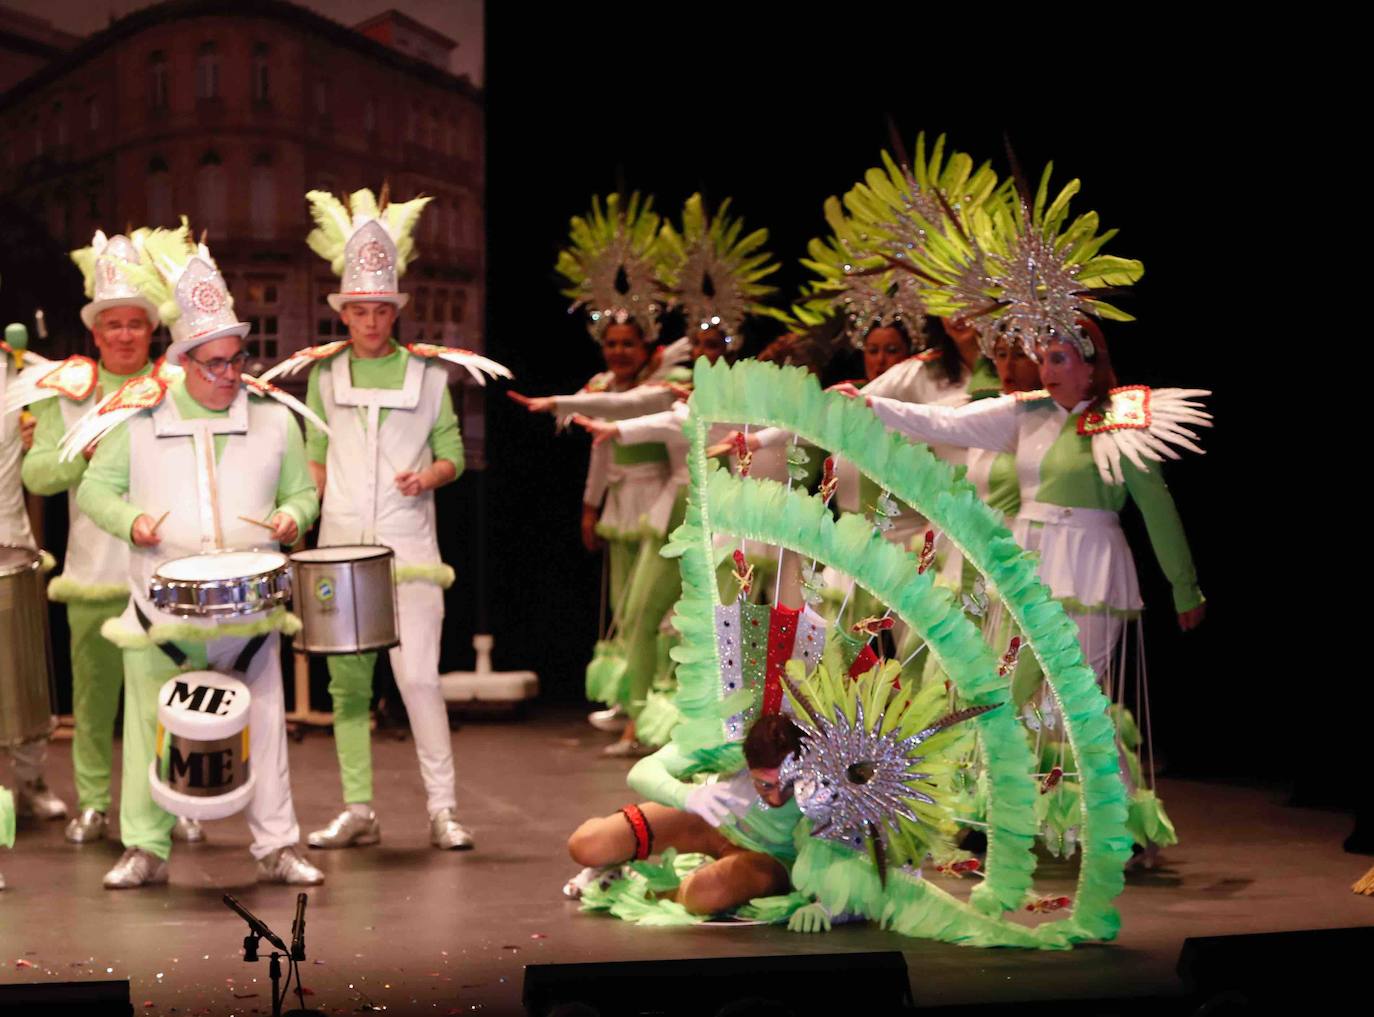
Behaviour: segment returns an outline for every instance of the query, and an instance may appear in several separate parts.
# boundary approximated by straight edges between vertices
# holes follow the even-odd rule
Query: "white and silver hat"
[[[348,303],[366,301],[392,303],[398,310],[408,303],[409,295],[398,291],[398,257],[396,245],[382,223],[374,218],[357,225],[345,245],[344,266],[339,293],[327,294],[327,301],[334,310],[339,311]]]
[[[135,243],[123,235],[108,237],[98,229],[93,236],[91,247],[83,252],[74,252],[74,259],[86,275],[86,293],[92,299],[81,308],[80,316],[87,329],[93,329],[100,312],[109,308],[123,306],[136,306],[145,309],[153,329],[159,325],[159,317],[156,306],[142,294],[121,269],[120,263],[139,265],[143,260],[143,253]]]
[[[175,284],[174,297],[181,313],[169,326],[173,342],[166,352],[166,360],[172,364],[180,364],[188,352],[198,346],[216,339],[231,335],[243,338],[251,329],[251,324],[239,320],[234,312],[234,302],[219,271],[208,257],[208,252],[201,244],[200,253],[189,259]]]

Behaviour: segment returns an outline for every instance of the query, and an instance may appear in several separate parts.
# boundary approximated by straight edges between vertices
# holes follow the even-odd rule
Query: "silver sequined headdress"
[[[136,231],[131,238],[118,234],[107,238],[103,231],[97,230],[93,236],[91,245],[71,252],[71,258],[83,274],[85,294],[89,301],[81,308],[80,317],[87,328],[94,328],[98,314],[109,308],[124,306],[141,306],[148,314],[151,327],[156,328],[159,322],[156,306],[142,295],[121,269],[122,264],[137,265],[145,261],[142,245],[146,230]]]
[[[368,189],[357,190],[347,197],[347,205],[328,192],[310,191],[306,196],[316,226],[307,237],[309,248],[327,261],[340,280],[339,292],[327,295],[328,304],[337,312],[350,302],[380,302],[394,304],[398,310],[406,305],[410,296],[398,290],[398,280],[416,254],[413,236],[420,214],[432,198],[421,196],[406,202],[389,202],[385,185],[379,199]]]
[[[622,206],[621,195],[612,194],[603,201],[593,196],[591,212],[586,216],[574,216],[570,224],[570,245],[559,252],[556,269],[570,284],[561,292],[573,301],[569,312],[585,309],[588,317],[588,331],[600,343],[608,324],[633,322],[639,326],[647,343],[657,340],[661,326],[660,315],[673,303],[659,230],[660,217],[652,211],[652,196],[642,202],[637,192]]]

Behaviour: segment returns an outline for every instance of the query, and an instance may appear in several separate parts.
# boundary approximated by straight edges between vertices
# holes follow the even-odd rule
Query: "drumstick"
[[[262,521],[249,517],[240,514],[237,518],[242,521],[267,529],[267,530],[275,532],[275,527],[270,523]]]
[[[154,522],[151,532],[154,536],[162,524],[169,515],[171,510],[167,510]]]

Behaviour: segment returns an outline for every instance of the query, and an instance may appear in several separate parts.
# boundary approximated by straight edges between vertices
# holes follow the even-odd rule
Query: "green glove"
[[[797,909],[788,920],[788,931],[805,933],[828,932],[831,928],[831,917],[827,908],[819,902],[815,902]]]

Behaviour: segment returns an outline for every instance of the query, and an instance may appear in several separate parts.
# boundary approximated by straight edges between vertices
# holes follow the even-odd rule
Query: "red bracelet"
[[[628,805],[620,810],[630,827],[635,839],[636,846],[634,860],[646,860],[652,853],[653,835],[652,828],[642,810],[636,805]]]

